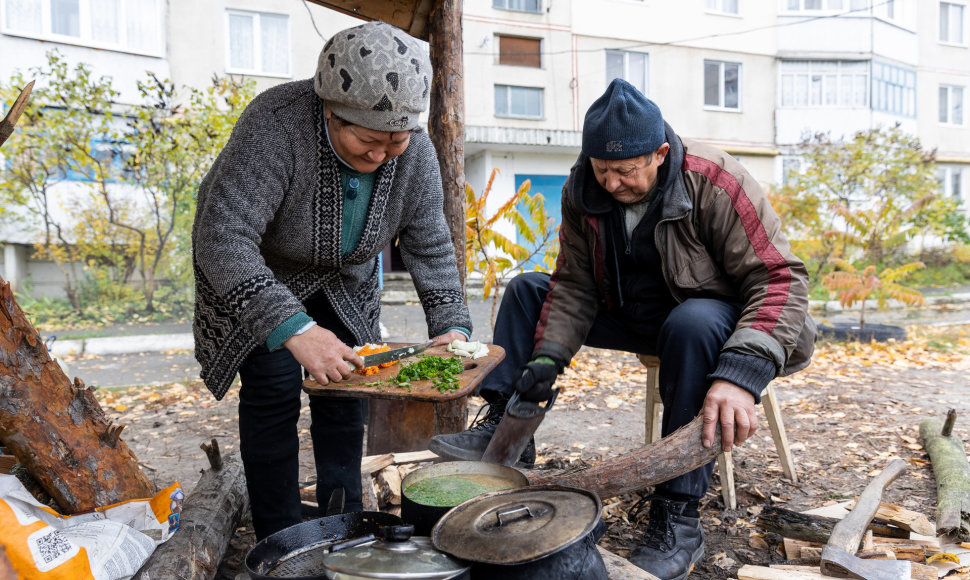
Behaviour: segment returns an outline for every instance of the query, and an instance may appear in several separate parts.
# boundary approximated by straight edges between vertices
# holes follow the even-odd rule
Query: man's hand
[[[522,372],[514,387],[519,393],[521,398],[528,401],[536,402],[547,401],[552,397],[552,387],[558,375],[557,365],[553,362],[533,361],[524,366]]]
[[[350,377],[353,369],[363,367],[363,358],[350,347],[345,344],[330,331],[319,326],[314,326],[302,334],[292,336],[284,342],[284,346],[290,351],[296,359],[320,384],[325,385],[331,382],[339,382]]]
[[[704,447],[712,447],[716,425],[721,424],[721,442],[723,451],[731,451],[734,445],[740,445],[756,431],[758,426],[754,398],[750,392],[730,382],[718,379],[713,382],[705,398],[702,411],[704,419],[702,440]]]

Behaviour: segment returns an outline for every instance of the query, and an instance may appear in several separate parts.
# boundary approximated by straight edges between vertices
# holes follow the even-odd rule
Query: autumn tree
[[[827,134],[814,134],[798,146],[803,170],[789,179],[776,193],[773,200],[795,245],[803,249],[803,257],[815,264],[814,277],[818,280],[832,258],[858,258],[868,263],[879,264],[903,259],[908,242],[923,231],[932,230],[942,239],[960,236],[964,225],[947,217],[952,213],[953,203],[941,198],[936,177],[935,152],[924,150],[918,138],[905,133],[897,126],[858,132],[840,141]]]
[[[559,228],[545,210],[544,198],[541,194],[529,195],[531,181],[526,180],[512,196],[490,215],[487,209],[487,204],[498,169],[493,169],[481,195],[477,195],[470,185],[466,183],[466,267],[469,274],[477,273],[482,277],[484,299],[492,298],[491,320],[493,327],[498,306],[498,291],[504,280],[510,273],[517,272],[539,259],[534,269],[544,271],[553,269],[559,248],[557,236]],[[516,239],[511,238],[502,234],[497,226],[504,221],[511,223],[515,229]]]

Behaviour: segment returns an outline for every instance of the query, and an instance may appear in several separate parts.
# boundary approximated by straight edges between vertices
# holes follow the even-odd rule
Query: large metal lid
[[[454,577],[468,569],[468,565],[436,549],[428,537],[410,537],[414,526],[395,526],[385,534],[385,539],[367,544],[344,549],[326,555],[323,562],[327,571],[358,577],[381,579],[445,579]]]
[[[521,564],[547,556],[565,548],[589,534],[600,518],[601,502],[595,493],[577,488],[552,485],[546,485],[493,492],[476,497],[452,509],[438,522],[432,533],[432,541],[439,550],[465,560],[491,564]]]

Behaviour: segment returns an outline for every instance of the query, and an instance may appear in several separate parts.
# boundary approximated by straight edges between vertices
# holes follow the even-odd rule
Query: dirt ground
[[[793,376],[774,381],[796,465],[798,483],[784,479],[775,448],[763,418],[758,433],[734,453],[738,508],[725,510],[717,471],[701,508],[706,539],[706,554],[690,577],[694,579],[735,578],[739,566],[783,560],[777,536],[766,534],[755,524],[760,510],[768,505],[803,511],[850,499],[862,491],[871,475],[897,456],[908,461],[910,469],[888,489],[884,499],[935,519],[936,485],[929,460],[919,441],[919,423],[928,417],[943,418],[950,407],[960,413],[954,433],[965,441],[970,435],[970,343],[967,325],[945,330],[908,327],[910,340],[897,344],[819,344],[812,366]],[[643,445],[645,371],[632,355],[584,348],[560,382],[564,392],[537,434],[540,466],[593,463]],[[198,381],[117,392],[97,391],[111,420],[127,424],[123,437],[159,487],[177,480],[190,492],[207,462],[198,445],[215,437],[226,454],[238,449],[236,422],[237,388],[217,403]],[[638,526],[626,521],[627,511],[640,496],[651,492],[648,488],[637,494],[605,500],[604,518],[610,526],[600,545],[624,557],[639,541]],[[244,570],[243,557],[254,541],[250,526],[245,521],[235,536],[217,577],[230,580]],[[313,473],[308,429],[302,424],[302,469],[309,482]],[[469,400],[471,418],[481,400]]]

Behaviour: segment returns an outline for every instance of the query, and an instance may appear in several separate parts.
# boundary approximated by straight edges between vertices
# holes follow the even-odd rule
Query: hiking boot
[[[634,550],[629,559],[631,563],[663,580],[685,580],[694,565],[704,554],[704,537],[699,515],[695,517],[688,515],[688,502],[671,500],[658,496],[646,497],[651,502],[647,530],[639,546]]]
[[[429,443],[429,450],[446,459],[473,461],[480,461],[505,412],[508,399],[501,399],[497,401],[488,403],[479,410],[471,427],[463,432],[451,434],[442,434],[434,436]],[[530,438],[529,443],[517,462],[515,467],[530,468],[534,466],[536,455],[534,438]]]

